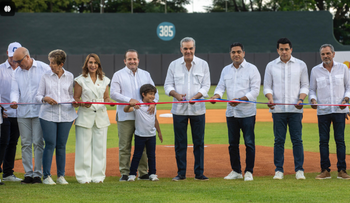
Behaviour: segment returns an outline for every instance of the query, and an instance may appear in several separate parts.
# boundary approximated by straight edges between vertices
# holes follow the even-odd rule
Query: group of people
[[[101,183],[105,180],[107,131],[110,124],[106,107],[98,102],[107,102],[114,106],[112,99],[120,103],[126,103],[130,105],[118,105],[116,118],[118,128],[120,181],[135,181],[137,175],[139,180],[148,180],[157,181],[155,151],[157,131],[161,143],[163,138],[156,116],[156,106],[159,96],[149,72],[138,68],[139,60],[137,51],[132,49],[126,51],[124,61],[125,67],[115,73],[111,81],[104,75],[99,57],[95,54],[89,54],[86,58],[80,76],[74,78],[73,74],[63,68],[67,54],[61,50],[54,50],[48,54],[49,65],[31,58],[28,50],[15,41],[8,46],[8,60],[0,66],[0,103],[11,103],[11,105],[2,105],[3,122],[1,117],[0,161],[3,171],[3,181],[19,181],[23,184],[42,183],[51,185],[58,184],[68,184],[64,177],[65,169],[66,145],[70,129],[75,119],[76,136],[75,173],[77,181],[82,184]],[[344,132],[346,115],[349,111],[345,104],[349,103],[350,91],[349,71],[345,65],[334,61],[335,52],[333,46],[329,44],[321,45],[320,52],[322,62],[311,70],[310,85],[306,63],[292,56],[292,43],[286,38],[282,38],[277,41],[278,58],[270,62],[266,67],[263,87],[273,119],[275,175],[272,179],[283,179],[284,147],[288,125],[292,142],[296,179],[305,179],[303,166],[304,154],[302,138],[303,101],[309,93],[309,101],[317,111],[320,142],[321,172],[315,179],[331,179],[329,153],[330,124],[333,123],[337,152],[338,179],[350,179],[346,172]],[[186,180],[187,156],[187,127],[190,122],[195,161],[194,166],[195,180],[210,180],[204,174],[204,155],[205,103],[192,101],[209,97],[208,93],[211,84],[209,67],[207,62],[195,56],[196,43],[192,37],[185,37],[180,42],[180,50],[183,56],[170,63],[164,84],[165,94],[173,97],[172,109],[175,140],[175,152],[178,171],[173,181]],[[230,161],[232,170],[224,179],[243,179],[252,182],[255,159],[255,124],[256,106],[255,102],[259,94],[261,82],[261,76],[256,66],[246,61],[244,47],[241,43],[237,42],[230,45],[230,55],[233,62],[222,69],[219,82],[211,99],[221,99],[226,90],[228,100],[226,114],[228,132]],[[21,135],[22,161],[25,170],[24,181],[13,174],[14,162],[19,135]],[[240,133],[242,129],[246,150],[246,166],[243,177],[239,151]],[[53,154],[56,148],[57,182],[53,181],[50,174]],[[135,150],[131,162],[131,149],[133,136],[135,141]],[[34,169],[32,161],[32,146],[34,146]],[[340,106],[331,106],[322,104],[336,104]],[[188,103],[175,102],[188,100]],[[80,107],[76,114],[75,107]]]

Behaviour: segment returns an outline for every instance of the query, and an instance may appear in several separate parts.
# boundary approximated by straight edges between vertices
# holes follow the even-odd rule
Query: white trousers
[[[19,130],[21,138],[22,154],[22,161],[25,172],[25,177],[42,177],[42,159],[43,155],[44,145],[43,135],[39,119],[38,117],[34,118],[17,118]],[[32,146],[34,146],[34,169],[33,171],[32,154]]]
[[[76,138],[75,161],[75,172],[76,178],[78,182],[83,184],[87,182],[103,182],[105,178],[106,164],[106,155],[107,133],[108,127],[101,128],[97,128],[95,124],[92,128],[87,128],[76,126]]]

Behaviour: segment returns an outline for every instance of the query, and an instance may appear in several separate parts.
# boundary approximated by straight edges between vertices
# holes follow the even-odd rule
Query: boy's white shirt
[[[149,114],[147,111],[149,107],[148,105],[140,105],[140,107],[139,109],[133,108],[135,113],[135,135],[142,137],[149,137],[156,136],[155,119],[156,111],[156,107],[153,114]],[[141,102],[139,103],[143,103],[145,102]]]

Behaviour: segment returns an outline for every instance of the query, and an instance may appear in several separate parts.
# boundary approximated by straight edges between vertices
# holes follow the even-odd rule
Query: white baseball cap
[[[12,42],[14,43],[10,43],[8,47],[8,57],[13,57],[13,55],[16,49],[20,47],[22,47],[20,43],[16,42]]]

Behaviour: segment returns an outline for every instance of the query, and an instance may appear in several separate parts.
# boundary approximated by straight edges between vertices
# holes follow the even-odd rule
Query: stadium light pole
[[[133,0],[131,0],[131,13],[133,13]]]
[[[167,12],[167,0],[165,0],[165,15]]]
[[[225,0],[225,10],[227,13],[227,4],[228,0]]]

